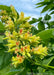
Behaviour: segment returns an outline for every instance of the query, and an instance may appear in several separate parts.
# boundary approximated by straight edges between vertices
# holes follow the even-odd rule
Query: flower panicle
[[[15,67],[19,64],[23,63],[24,59],[26,59],[26,55],[27,56],[32,59],[31,56],[32,58],[32,54],[31,53],[35,54],[40,55],[46,56],[47,54],[47,47],[43,47],[41,43],[40,45],[40,37],[35,35],[32,35],[31,31],[32,25],[30,25],[28,21],[30,17],[24,17],[24,13],[22,11],[21,14],[20,14],[18,19],[17,19],[17,23],[18,25],[15,25],[15,21],[14,21],[9,17],[5,25],[6,28],[5,37],[4,39],[7,39],[7,45],[5,46],[8,46],[8,50],[9,48],[8,52],[13,53],[14,53],[13,57],[12,58],[12,63]],[[12,14],[14,14],[14,17],[16,20],[17,16],[17,14],[13,6],[11,6]],[[18,26],[18,28],[16,27]]]

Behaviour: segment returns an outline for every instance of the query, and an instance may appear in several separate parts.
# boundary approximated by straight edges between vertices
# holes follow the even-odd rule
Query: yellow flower
[[[10,36],[10,32],[6,31],[5,34],[7,37]]]
[[[12,20],[11,19],[10,17],[9,20],[8,20],[6,25],[4,26],[9,29],[13,29],[14,28],[14,24]]]
[[[17,13],[14,7],[14,6],[11,5],[12,15],[14,15],[15,18],[17,18]]]
[[[17,61],[17,58],[13,56],[12,59],[12,61]]]
[[[28,39],[29,35],[30,34],[26,33],[24,35],[24,39]]]
[[[14,44],[10,44],[12,43],[5,45],[8,46],[10,48],[14,47],[16,45]]]
[[[20,17],[20,19],[23,19],[24,18],[24,14],[25,13],[21,12]]]
[[[12,36],[17,36],[19,34],[14,30],[12,34],[14,35]]]
[[[23,21],[24,17],[24,13],[22,11],[20,15],[19,14],[18,24],[19,24]]]
[[[16,47],[10,48],[10,46],[8,52],[12,52],[16,51]]]
[[[6,15],[7,15],[7,14],[6,10],[2,10],[1,13],[1,14]]]
[[[14,29],[12,33],[12,38],[14,39],[18,38],[19,35],[18,34]]]
[[[21,48],[19,52],[24,56],[25,56],[25,51],[23,46],[21,46]]]
[[[14,40],[8,39],[8,42],[12,44],[16,44],[16,40]]]
[[[27,56],[30,57],[31,57],[31,54],[27,52]]]
[[[6,31],[5,33],[6,37],[2,39],[11,39],[12,36],[9,31]]]
[[[12,63],[15,67],[19,64],[23,62],[24,60],[23,56],[19,56],[17,55],[16,57],[12,57]]]
[[[1,17],[1,20],[4,22],[6,22],[9,17],[4,15]]]
[[[30,22],[26,22],[24,25],[24,27],[28,27],[29,28],[33,26],[28,23]]]
[[[29,41],[32,43],[33,42],[39,43],[40,37],[38,36],[37,38],[36,35],[31,36],[29,37]]]
[[[30,30],[32,26],[33,25],[31,25],[27,22],[24,23],[26,24],[20,24],[20,26],[18,27],[23,28],[28,28],[27,31],[29,29]]]
[[[26,17],[22,20],[25,21],[26,21],[30,19],[30,15],[29,17]]]
[[[27,47],[26,51],[29,52],[30,52],[30,45],[27,45]]]
[[[47,48],[46,47],[42,47],[42,45],[39,45],[39,47],[35,48],[34,51],[35,54],[41,54],[45,56],[46,54],[47,56]]]

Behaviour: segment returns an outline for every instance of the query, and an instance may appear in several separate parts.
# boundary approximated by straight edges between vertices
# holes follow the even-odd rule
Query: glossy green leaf
[[[44,6],[43,4],[40,5],[35,8],[38,8]]]
[[[45,75],[47,74],[48,75],[54,75],[54,70],[50,70],[52,71],[47,71],[42,74]]]
[[[51,0],[44,0],[45,2],[49,2]]]
[[[46,59],[45,58],[42,62],[42,65],[49,65],[54,58],[54,56],[51,57]],[[42,68],[43,67],[38,67],[39,71],[39,73],[43,73],[41,74],[46,73],[46,69]],[[50,69],[49,72],[51,71]],[[48,71],[47,70],[47,72],[48,72]]]
[[[50,11],[54,10],[54,0],[44,0],[39,2],[40,2],[34,5],[37,5],[37,7],[36,8],[43,7],[42,12],[41,13],[43,13],[49,10]],[[44,7],[43,7],[44,6]]]
[[[38,20],[34,18],[33,17],[31,21],[28,22],[31,24],[36,23]]]
[[[34,27],[31,28],[31,33],[34,35],[38,33],[38,30]]]
[[[54,21],[50,21],[52,22],[49,22],[50,26],[54,25]]]
[[[10,70],[10,66],[6,66],[8,67],[4,67],[1,71],[0,69],[0,75],[6,75],[9,70]]]
[[[22,71],[17,75],[26,75],[27,74],[27,70],[26,69],[22,69],[24,70]]]
[[[40,21],[42,20],[42,17],[41,17],[37,20]]]
[[[46,59],[44,59],[42,64],[49,65],[54,58],[54,56],[51,57]]]
[[[54,70],[45,71],[45,73],[43,69],[44,68],[38,67],[39,73],[36,75],[54,75]]]
[[[51,18],[51,16],[47,14],[46,14],[44,18],[44,20],[50,20]]]
[[[47,42],[51,39],[49,38],[54,38],[54,29],[47,29],[49,30],[45,30],[38,33],[37,36],[40,36],[41,39],[46,42],[47,45]]]
[[[50,14],[50,15],[53,14],[54,14],[54,12],[53,10]]]
[[[39,5],[35,8],[43,7],[41,6],[47,5],[51,2],[47,2],[43,1],[44,2],[40,2],[35,5]]]
[[[54,4],[51,3],[51,4],[45,6],[42,11],[41,13],[44,13],[45,12],[54,6]]]
[[[11,61],[11,57],[12,55],[11,54],[6,51],[8,50],[4,47],[3,43],[0,43],[0,69],[2,69],[8,65],[9,65],[9,64]]]
[[[44,5],[48,3],[49,2],[43,2],[45,1],[41,2],[40,2],[35,5],[39,5],[43,4]]]
[[[43,22],[41,20],[38,24],[38,29],[41,31],[45,29],[45,26]]]
[[[54,6],[49,10],[50,11],[54,10]]]
[[[6,10],[7,12],[11,12],[11,10],[9,6],[4,5],[0,5],[0,10]]]
[[[11,69],[10,71],[5,74],[8,75],[14,75],[20,72],[22,70],[20,69]]]

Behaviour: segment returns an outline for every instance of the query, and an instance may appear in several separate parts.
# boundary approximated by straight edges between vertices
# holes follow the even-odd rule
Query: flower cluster
[[[27,56],[32,59],[32,53],[35,54],[45,56],[47,55],[47,48],[42,46],[43,45],[39,45],[40,43],[40,37],[35,35],[32,35],[31,31],[32,25],[30,25],[28,21],[30,17],[24,17],[24,13],[22,11],[21,14],[20,13],[18,20],[16,16],[18,15],[17,14],[13,8],[14,7],[11,7],[12,11],[13,11],[15,12],[11,12],[15,15],[14,20],[16,21],[13,21],[11,17],[7,17],[9,18],[7,19],[5,25],[6,29],[5,34],[6,37],[3,39],[7,39],[8,44],[5,46],[8,46],[8,50],[9,48],[8,52],[13,53],[14,53],[13,57],[12,58],[12,63],[15,67],[16,66],[21,63],[23,63],[24,59],[26,59]]]

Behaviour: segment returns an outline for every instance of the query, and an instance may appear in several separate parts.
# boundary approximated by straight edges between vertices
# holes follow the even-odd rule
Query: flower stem
[[[33,75],[33,72],[31,68],[31,75]]]

